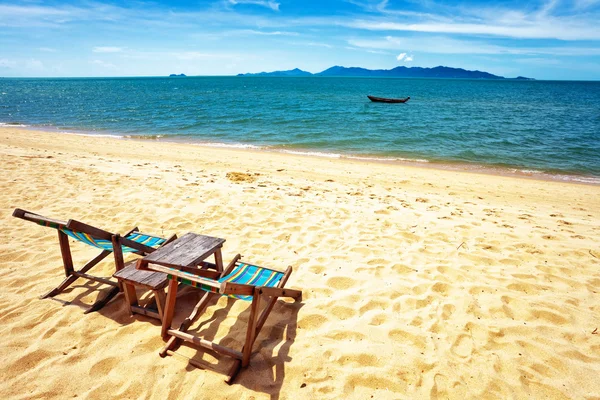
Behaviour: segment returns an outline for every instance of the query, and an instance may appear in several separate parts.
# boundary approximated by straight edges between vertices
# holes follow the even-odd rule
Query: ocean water
[[[0,79],[0,125],[19,125],[75,133],[112,135],[120,137],[208,144],[310,154],[327,157],[349,157],[420,162],[460,168],[487,169],[503,172],[550,176],[560,179],[600,183],[600,82],[449,80],[424,79],[194,77],[180,78],[158,78],[17,79]],[[384,97],[412,97],[406,104],[371,103],[366,94]]]

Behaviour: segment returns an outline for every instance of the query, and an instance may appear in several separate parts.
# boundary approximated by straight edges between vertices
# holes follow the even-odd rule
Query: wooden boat
[[[406,102],[411,98],[409,97],[403,99],[383,98],[367,95],[368,98],[373,102],[395,103],[404,103]]]

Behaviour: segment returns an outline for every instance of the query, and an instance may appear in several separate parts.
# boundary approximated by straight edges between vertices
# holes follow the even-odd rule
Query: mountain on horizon
[[[264,72],[257,73],[239,74],[236,76],[262,76],[293,77],[297,77],[314,76],[312,73],[295,68],[296,69],[284,71]]]
[[[500,80],[504,79],[527,80],[535,80],[532,78],[528,78],[520,76],[516,78],[507,78],[478,70],[473,71],[457,68],[438,66],[433,68],[411,67],[400,66],[389,70],[381,69],[373,70],[357,67],[334,66],[321,72],[314,74],[297,68],[287,71],[281,71],[239,74],[236,76],[250,77],[295,76],[306,77],[310,76],[339,77],[387,77],[410,78],[435,78],[458,79],[491,79]]]

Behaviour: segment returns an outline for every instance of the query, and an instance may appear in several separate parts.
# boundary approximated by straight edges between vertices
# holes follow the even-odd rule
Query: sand
[[[0,398],[218,398],[247,399],[348,398],[352,399],[441,398],[600,398],[600,186],[594,186],[404,166],[164,143],[132,141],[0,128],[1,207],[0,224],[0,318]],[[10,217],[16,206],[58,219],[75,218],[112,231],[123,232],[136,225],[146,232],[167,235],[192,231],[228,239],[222,251],[226,262],[240,251],[247,261],[280,268],[295,267],[288,286],[304,289],[303,303],[278,302],[256,342],[250,367],[240,373],[234,385],[228,386],[220,373],[193,368],[179,358],[157,356],[163,343],[157,321],[141,316],[129,316],[121,296],[97,313],[83,315],[83,311],[108,289],[82,280],[54,299],[41,300],[37,297],[57,285],[64,275],[55,231]],[[221,298],[192,329],[229,346],[241,348],[249,303]],[[178,323],[199,296],[190,289],[178,301]],[[80,265],[95,254],[94,250],[73,242],[73,259]],[[216,363],[210,356],[183,346],[182,353]],[[109,260],[92,271],[110,277],[113,267]],[[226,370],[226,359],[215,367]]]

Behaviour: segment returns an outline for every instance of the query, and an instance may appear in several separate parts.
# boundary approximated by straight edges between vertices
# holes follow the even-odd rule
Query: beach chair
[[[144,256],[154,251],[156,247],[166,243],[172,240],[142,233],[135,227],[124,235],[114,234],[79,221],[71,219],[67,222],[49,218],[24,210],[16,208],[12,216],[36,223],[40,225],[56,229],[58,233],[58,237],[66,279],[56,287],[40,298],[52,297],[62,292],[78,279],[83,278],[113,287],[105,297],[96,301],[85,313],[96,311],[100,309],[110,301],[120,290],[119,283],[109,279],[88,274],[87,272],[112,253],[114,257],[116,271],[122,270],[125,266],[123,253],[133,253]],[[69,238],[71,238],[101,250],[99,254],[86,263],[81,269],[75,271],[70,249]]]
[[[174,352],[184,341],[196,346],[233,358],[234,362],[226,376],[225,382],[232,383],[240,369],[249,365],[253,345],[259,333],[278,298],[283,297],[292,298],[300,302],[302,298],[302,291],[284,287],[293,270],[291,266],[284,271],[277,270],[240,262],[241,257],[239,253],[222,272],[213,271],[208,269],[192,269],[188,268],[184,270],[156,265],[152,265],[150,269],[168,274],[169,283],[162,328],[162,333],[164,340],[170,336],[165,346],[159,353],[162,358],[168,355],[176,355],[186,358],[190,365],[203,369],[211,366],[180,355]],[[235,299],[251,302],[249,319],[244,344],[241,351],[229,348],[188,333],[190,327],[207,306],[213,295],[228,296]],[[186,318],[178,329],[171,329],[177,292],[177,288],[179,284],[187,285],[207,291],[196,305],[190,315]],[[259,311],[262,297],[266,297],[266,304],[259,315]],[[143,262],[139,259],[137,267],[143,266]]]

